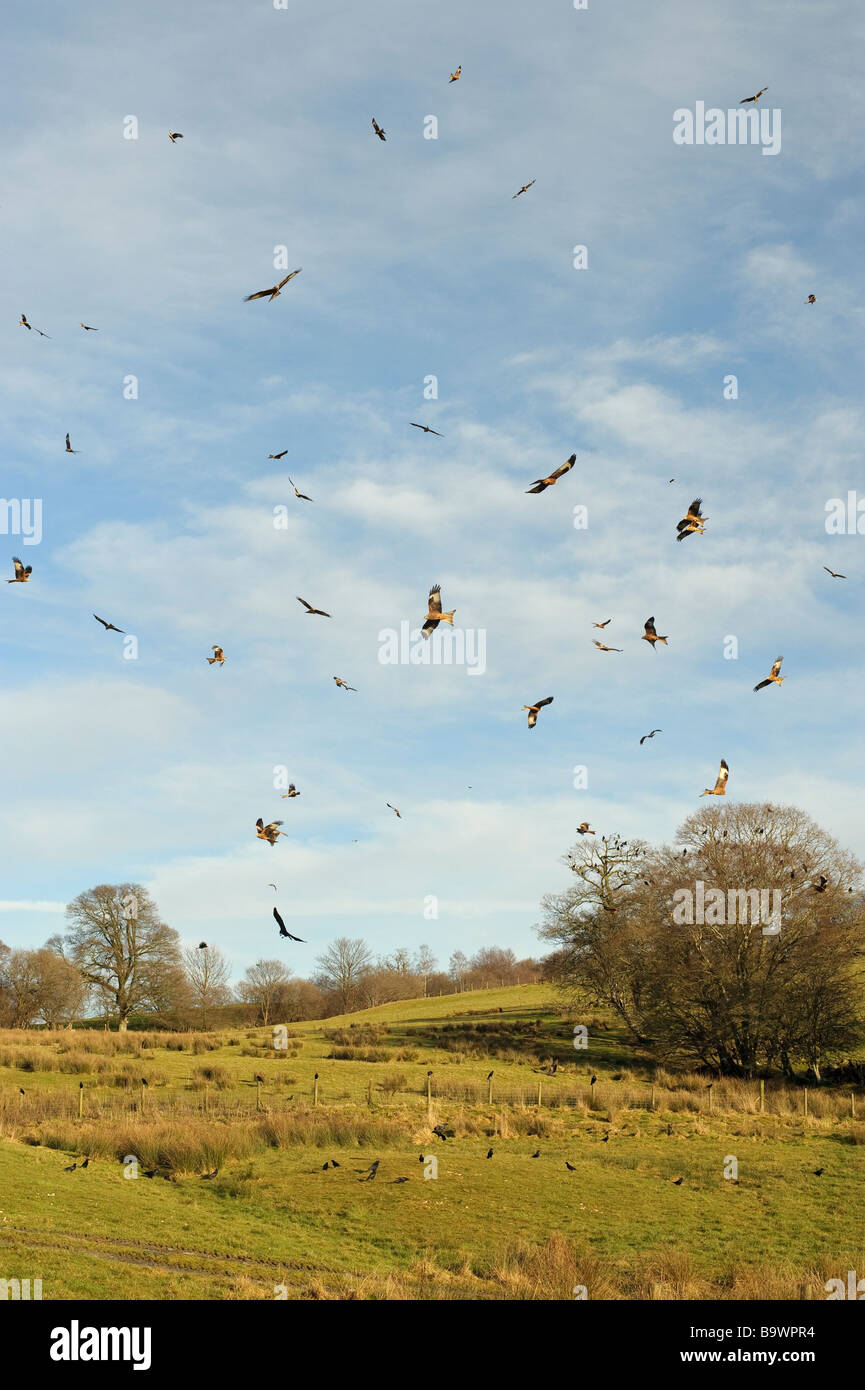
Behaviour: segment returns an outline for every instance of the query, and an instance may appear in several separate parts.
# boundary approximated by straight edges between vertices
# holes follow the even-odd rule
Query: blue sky
[[[3,497],[43,499],[42,543],[0,534],[1,569],[20,553],[34,578],[0,593],[0,706],[4,730],[0,939],[35,945],[63,926],[63,904],[95,882],[143,881],[186,942],[205,935],[227,953],[235,973],[275,950],[270,879],[289,925],[308,941],[288,961],[302,975],[334,935],[363,936],[377,952],[428,941],[440,959],[492,943],[535,954],[539,896],[568,885],[561,859],[579,822],[655,841],[671,835],[727,758],[730,798],[798,803],[854,850],[862,843],[860,668],[864,537],[826,535],[825,503],[865,484],[861,462],[863,297],[861,144],[865,99],[853,54],[862,36],[862,9],[849,3],[606,4],[402,3],[275,8],[266,1],[129,7],[83,0],[10,12],[1,110],[7,134],[0,222],[3,276]],[[486,632],[486,671],[379,663],[379,632],[422,620],[433,581],[462,628]],[[673,144],[673,112],[701,101],[726,110],[763,85],[782,120],[782,152]],[[273,304],[242,299],[276,280],[274,247],[303,269]],[[705,535],[675,544],[675,524],[696,494],[710,519]],[[574,471],[537,498],[524,489],[576,450]],[[139,637],[137,661],[91,619],[93,611]],[[289,831],[274,850],[253,838],[259,814]],[[751,691],[783,652],[785,687]],[[670,644],[653,652],[639,639],[649,613]],[[282,764],[302,795],[284,802],[272,782]],[[604,637],[621,655],[596,652],[591,623],[612,617]],[[531,733],[521,705],[554,694]],[[296,594],[331,612],[332,621],[304,616]],[[204,662],[213,642],[226,649],[223,669]],[[588,269],[573,269],[574,246],[588,246]],[[722,398],[726,375],[738,376],[738,400]],[[137,116],[139,139],[123,139],[125,116]],[[426,116],[438,117],[438,140],[423,139]],[[138,377],[138,400],[123,399],[127,376]],[[316,501],[295,500],[287,474]],[[17,325],[22,311],[50,340]]]

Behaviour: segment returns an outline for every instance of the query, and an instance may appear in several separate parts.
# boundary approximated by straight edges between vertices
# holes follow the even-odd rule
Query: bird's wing
[[[539,709],[552,703],[554,698],[555,697],[547,697],[543,699],[536,702],[535,708]]]
[[[644,624],[645,632],[648,634],[656,635],[656,631],[654,623],[654,617],[650,617]]]
[[[780,671],[783,659],[783,657],[778,657],[774,662],[771,671],[771,676],[777,676]]]
[[[274,918],[278,925],[282,930],[286,930],[284,922],[281,916],[276,907],[274,907],[273,912]]]
[[[250,295],[245,297],[244,302],[248,302],[262,298],[273,294],[275,287],[270,287],[270,288]]]
[[[16,557],[13,557],[13,565],[16,578],[21,577],[25,574],[25,569],[20,559]]]
[[[728,779],[729,773],[728,765],[722,758],[719,773],[716,782],[716,790],[725,787]]]
[[[557,469],[551,474],[552,478],[557,479],[569,471],[574,466],[576,459],[576,454],[574,453]]]
[[[772,682],[767,678],[760,682],[753,688],[755,692],[769,685]]]
[[[297,596],[298,601],[304,606],[307,611],[311,613],[314,611],[311,605],[307,601],[303,599],[299,596]]]
[[[436,585],[431,588],[429,595],[429,599],[428,603],[429,611],[441,613],[442,609],[440,586]]]

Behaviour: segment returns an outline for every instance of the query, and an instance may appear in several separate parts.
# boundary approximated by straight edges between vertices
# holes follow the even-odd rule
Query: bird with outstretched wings
[[[555,485],[559,478],[561,477],[572,469],[576,460],[576,453],[573,453],[563,464],[548,476],[544,478],[536,480],[532,486],[526,490],[527,494],[537,494],[541,493],[549,487]]]
[[[710,795],[719,795],[721,796],[726,794],[726,787],[729,775],[729,769],[725,760],[721,758],[719,773],[714,788],[706,788],[700,794],[701,796]]]
[[[289,274],[276,285],[267,289],[246,296],[243,302],[248,302],[264,298],[268,298],[271,301],[278,297],[283,287],[300,272],[302,268],[298,268]]]

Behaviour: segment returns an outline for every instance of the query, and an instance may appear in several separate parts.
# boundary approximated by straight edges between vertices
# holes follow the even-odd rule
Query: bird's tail
[[[666,645],[667,643],[667,636],[658,636],[656,640]]]
[[[452,610],[448,612],[442,612],[441,616],[441,620],[447,623],[451,626],[453,626],[453,618],[456,610]]]
[[[208,658],[206,659],[208,663],[209,664],[214,664],[216,660],[216,658]]]
[[[776,678],[778,683],[783,683],[783,681],[787,678],[785,677],[780,676]]]

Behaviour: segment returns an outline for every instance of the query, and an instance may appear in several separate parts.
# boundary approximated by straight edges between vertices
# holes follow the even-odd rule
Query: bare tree
[[[341,1012],[348,1012],[359,1002],[360,988],[365,977],[373,967],[373,957],[363,940],[342,937],[334,941],[322,955],[317,958],[319,974],[315,981],[320,987],[336,994]]]
[[[229,986],[229,964],[219,949],[211,946],[187,949],[183,956],[186,979],[193,1007],[200,1011],[201,1025],[206,1031],[208,1011],[229,1001],[231,994]]]
[[[248,968],[243,979],[238,983],[237,992],[240,999],[257,1007],[260,1022],[265,1026],[270,1022],[276,1005],[291,979],[292,972],[279,959],[261,959]]]
[[[414,967],[416,973],[421,976],[423,983],[424,997],[427,993],[427,984],[429,977],[436,969],[437,961],[430,948],[427,944],[421,944],[416,953]]]
[[[458,950],[453,953],[450,958],[448,970],[450,977],[454,984],[457,992],[462,992],[469,967],[469,961],[465,954]]]
[[[136,884],[126,883],[118,885],[100,885],[79,895],[67,908],[66,953],[101,997],[110,996],[121,1033],[127,1030],[130,1016],[135,1009],[155,1009],[164,1007],[180,977],[179,934],[160,920],[157,907],[144,888]]]

